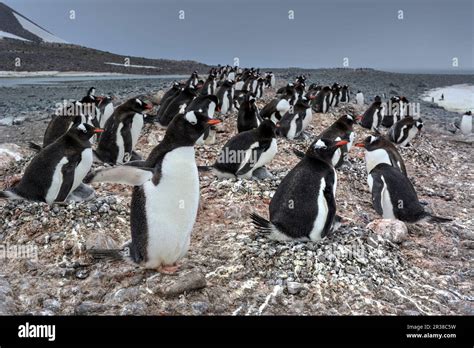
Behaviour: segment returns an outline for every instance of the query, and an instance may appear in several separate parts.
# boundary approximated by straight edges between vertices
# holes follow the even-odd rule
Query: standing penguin
[[[399,169],[405,175],[407,175],[406,168],[403,160],[401,156],[395,146],[389,140],[384,137],[380,136],[368,136],[362,143],[358,143],[353,146],[361,147],[366,149],[365,156],[365,160],[367,168],[368,173],[380,163],[385,163],[393,166]]]
[[[114,112],[105,125],[105,129],[100,138],[95,154],[102,161],[111,164],[121,164],[127,162],[132,158],[134,147],[138,139],[141,129],[138,129],[140,124],[143,125],[143,117],[142,113],[146,110],[152,109],[152,104],[139,98],[132,98],[116,108]],[[141,123],[138,118],[142,117]]]
[[[100,116],[99,123],[100,128],[104,128],[107,121],[113,113],[114,111],[114,107],[113,102],[114,98],[112,97],[104,97],[100,102],[98,106],[100,112]]]
[[[340,99],[340,95],[341,87],[339,84],[336,83],[335,82],[331,88],[332,98],[330,102],[330,106],[335,107],[337,107],[339,103]]]
[[[256,87],[255,92],[254,92],[257,99],[258,99],[262,98],[264,93],[265,83],[263,82],[265,82],[264,78],[259,77],[257,80],[257,84]]]
[[[197,93],[196,88],[192,85],[181,89],[179,93],[170,101],[163,112],[158,113],[157,120],[160,125],[164,127],[167,127],[173,118],[179,113],[180,109],[183,105],[189,105],[192,100],[196,97]]]
[[[265,81],[266,87],[269,87],[274,88],[276,84],[275,74],[272,72],[267,72],[265,75]]]
[[[249,92],[245,94],[244,99],[240,105],[239,111],[237,117],[237,128],[239,133],[250,130],[256,128],[261,124],[262,120],[259,114],[258,108],[255,103],[256,101],[256,97],[254,93]]]
[[[163,116],[162,115],[167,107],[175,97],[177,97],[184,88],[179,82],[174,82],[172,86],[163,96],[160,101],[158,111],[156,117],[158,119]]]
[[[346,140],[347,144],[339,147],[333,152],[332,159],[332,164],[335,168],[339,168],[344,162],[346,155],[351,149],[355,138],[355,134],[353,129],[353,125],[355,121],[354,117],[348,114],[342,116],[335,122],[329,127],[320,134],[313,142],[310,147],[315,145],[320,139],[328,139],[332,140],[336,142]],[[294,152],[298,157],[303,158],[304,154],[298,151],[294,150]]]
[[[385,111],[387,111],[386,112],[383,118],[382,123],[383,126],[389,128],[393,126],[393,124],[397,122],[403,118],[402,115],[403,113],[401,109],[402,109],[402,104],[399,96],[394,96],[390,98],[388,105]]]
[[[471,111],[467,111],[462,117],[459,127],[463,135],[470,135],[472,132],[472,121],[473,121],[472,117],[472,113]]]
[[[228,112],[233,110],[234,88],[234,80],[225,80],[221,85],[216,93],[216,95],[218,98],[219,102],[218,106],[222,115],[224,115]]]
[[[131,203],[130,221],[132,241],[122,250],[88,250],[94,255],[128,259],[147,268],[158,269],[163,272],[172,273],[178,269],[177,262],[185,256],[189,247],[191,233],[196,219],[199,203],[199,178],[195,158],[194,144],[207,128],[220,122],[219,120],[210,119],[206,114],[194,111],[190,111],[185,114],[178,114],[171,122],[168,127],[164,138],[152,151],[146,161],[131,162],[127,165],[103,169],[89,174],[85,181],[89,183],[102,182],[122,183],[134,186]]]
[[[251,217],[257,230],[271,239],[283,241],[295,240],[304,241],[319,241],[336,228],[334,223],[336,219],[336,203],[335,198],[337,182],[337,175],[331,161],[334,152],[340,147],[346,145],[348,141],[335,141],[328,139],[319,139],[316,143],[312,144],[301,161],[287,174],[278,187],[270,203],[270,221],[254,213]]]
[[[67,199],[78,200],[70,194],[82,184],[82,181],[90,169],[93,161],[93,156],[90,141],[91,137],[102,130],[85,123],[71,127],[65,134],[43,149],[35,156],[27,167],[24,174],[19,183],[5,191],[0,191],[0,198],[11,199],[22,199],[45,202],[49,204],[56,202],[62,202]]]
[[[329,99],[331,95],[330,87],[329,86],[325,86],[316,94],[316,98],[314,99],[313,108],[315,112],[322,113],[327,113],[329,109],[330,104],[329,103]]]
[[[204,83],[201,93],[203,95],[214,95],[217,91],[217,76],[213,68],[209,73],[208,77]]]
[[[423,122],[420,118],[416,119],[410,116],[408,116],[395,123],[389,130],[388,133],[390,141],[403,147],[409,146],[409,144],[421,130],[423,126]]]
[[[378,132],[378,129],[384,117],[383,111],[383,107],[382,102],[379,96],[376,96],[374,101],[368,109],[364,113],[361,118],[360,125],[365,128],[369,129],[375,132]]]
[[[406,175],[405,175],[396,167],[386,163],[380,163],[370,170],[368,174],[368,182],[369,188],[372,194],[372,204],[377,213],[385,219],[396,219],[410,223],[414,223],[423,220],[431,222],[447,222],[452,220],[450,219],[434,216],[424,210],[418,199],[415,189]]]
[[[350,95],[349,86],[347,85],[343,85],[341,88],[340,93],[340,97],[339,102],[342,103],[348,103],[350,100]]]
[[[218,102],[218,98],[214,95],[201,95],[193,99],[185,111],[187,112],[192,111],[196,111],[201,112],[207,114],[210,119],[214,118],[215,111],[220,111],[217,107]],[[207,128],[203,134],[195,143],[199,145],[204,144],[214,144],[216,140],[215,138],[216,134],[216,130],[212,126]]]
[[[356,104],[360,105],[364,105],[364,97],[363,93],[359,90],[356,95]]]
[[[230,139],[223,147],[213,167],[214,171],[219,178],[243,178],[247,179],[251,178],[255,171],[270,162],[277,153],[277,144],[275,132],[276,125],[271,120],[264,120],[258,128],[239,133]]]
[[[291,109],[284,115],[279,123],[278,133],[281,135],[286,137],[291,140],[300,136],[304,130],[309,124],[311,120],[312,116],[311,108],[308,102],[306,97],[301,97]]]

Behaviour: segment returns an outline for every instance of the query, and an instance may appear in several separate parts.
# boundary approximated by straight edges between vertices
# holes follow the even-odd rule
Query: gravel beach
[[[304,150],[311,142],[312,138],[298,140],[278,139],[278,153],[268,167],[274,178],[262,180],[219,180],[210,172],[200,173],[201,198],[197,221],[193,231],[190,250],[177,274],[166,275],[139,268],[126,262],[93,260],[85,251],[92,246],[118,247],[130,239],[129,222],[131,187],[110,184],[95,184],[97,199],[88,202],[47,205],[42,203],[0,201],[0,246],[31,245],[37,250],[37,258],[0,258],[0,314],[67,315],[117,314],[122,315],[357,315],[474,315],[472,303],[474,297],[473,270],[474,229],[472,139],[451,134],[445,127],[459,115],[420,99],[423,93],[432,88],[465,83],[474,84],[474,75],[415,75],[390,73],[371,70],[328,69],[310,70],[291,69],[276,71],[280,86],[300,73],[310,73],[309,81],[321,84],[343,83],[350,85],[352,91],[361,90],[369,103],[375,95],[404,95],[412,102],[419,102],[425,128],[412,147],[399,149],[420,200],[427,202],[426,210],[454,219],[446,224],[410,224],[398,226],[401,231],[396,238],[377,227],[383,223],[372,207],[362,151],[356,148],[350,152],[348,163],[338,170],[337,209],[344,223],[336,232],[318,243],[281,243],[270,241],[256,234],[248,216],[253,211],[268,217],[268,203],[282,179],[298,161],[292,149]],[[171,83],[161,79],[130,80],[69,82],[53,85],[27,85],[0,89],[0,124],[0,143],[8,143],[23,158],[0,168],[0,178],[4,187],[21,173],[34,154],[26,146],[28,141],[40,142],[55,103],[65,98],[81,98],[92,84],[99,94],[114,94],[119,101],[140,94],[154,94]],[[236,132],[236,112],[226,117],[215,145],[195,146],[198,165],[212,165],[224,143]],[[314,113],[308,130],[313,138],[349,110],[359,115],[368,107],[350,103],[330,110],[327,114]],[[165,131],[154,124],[145,124],[137,151],[145,157],[162,137]],[[258,104],[260,108],[274,96],[276,90],[268,89]],[[370,132],[356,125],[357,140],[363,140]]]

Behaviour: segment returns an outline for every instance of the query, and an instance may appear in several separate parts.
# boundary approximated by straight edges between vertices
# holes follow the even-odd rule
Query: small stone
[[[83,268],[84,269],[78,269],[75,274],[76,278],[81,279],[86,279],[89,275],[89,273],[87,269]]]
[[[403,222],[399,220],[385,219],[377,219],[368,224],[366,228],[370,230],[388,240],[392,242],[397,244],[402,243],[406,239],[408,235],[408,231],[407,227]]]
[[[287,282],[287,289],[289,294],[295,295],[299,293],[300,293],[303,288],[303,286],[301,283],[292,281],[288,281],[290,282]]]
[[[207,283],[205,277],[201,272],[192,270],[190,271],[181,273],[176,277],[167,281],[156,289],[157,293],[158,293],[166,297],[174,297],[179,295],[185,292],[188,292],[206,287]]]
[[[100,303],[89,301],[85,301],[75,307],[74,311],[75,315],[91,315],[99,313],[104,311],[104,310],[108,307]]]
[[[195,313],[199,315],[206,313],[209,307],[208,303],[199,301],[197,302],[193,302],[191,305],[192,308]]]

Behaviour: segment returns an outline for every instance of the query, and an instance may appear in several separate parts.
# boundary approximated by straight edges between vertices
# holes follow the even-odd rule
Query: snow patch
[[[474,85],[464,84],[458,84],[460,85],[455,85],[438,88],[430,90],[423,94],[422,97],[423,101],[431,102],[434,97],[434,103],[444,108],[449,111],[459,112],[463,113],[469,110],[474,111]],[[440,100],[442,95],[444,95],[444,100]]]
[[[7,38],[15,39],[25,41],[31,41],[15,35],[7,32],[1,31],[0,32],[0,39]]]
[[[129,65],[118,63],[108,62],[103,63],[105,64],[124,67],[138,68],[155,69],[160,69],[157,67],[153,66],[135,65]]]
[[[55,43],[67,43],[66,41],[61,39],[57,37],[45,30],[28,20],[21,16],[15,13],[13,13],[15,17],[23,28],[28,31],[42,39],[44,42]]]

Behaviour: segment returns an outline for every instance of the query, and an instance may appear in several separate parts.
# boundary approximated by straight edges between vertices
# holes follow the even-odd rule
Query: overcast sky
[[[344,58],[349,58],[349,67],[368,67],[385,70],[405,71],[410,70],[452,70],[452,59],[457,56],[460,69],[474,69],[474,17],[473,0],[246,0],[0,0],[53,33],[69,42],[125,55],[153,58],[190,59],[210,64],[233,64],[233,57],[239,57],[241,66],[282,67],[294,66],[311,68],[326,67],[342,67]],[[69,10],[76,10],[76,20],[69,19]],[[184,20],[179,19],[179,10],[184,10]],[[398,19],[398,10],[403,10],[403,20]],[[290,10],[294,12],[294,20],[288,19]]]

